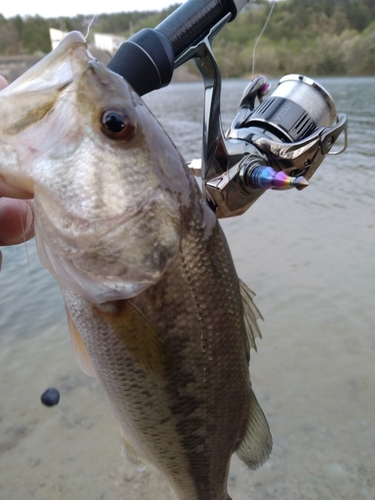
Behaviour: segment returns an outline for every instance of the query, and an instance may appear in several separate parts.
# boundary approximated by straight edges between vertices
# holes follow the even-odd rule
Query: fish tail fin
[[[266,418],[256,398],[254,393],[251,388],[249,416],[248,424],[245,436],[236,452],[238,457],[251,469],[255,470],[266,462],[270,455],[272,448],[272,438]]]

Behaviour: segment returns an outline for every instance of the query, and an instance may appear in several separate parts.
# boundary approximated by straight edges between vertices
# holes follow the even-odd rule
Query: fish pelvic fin
[[[257,323],[258,318],[263,320],[262,315],[253,301],[253,297],[255,297],[255,293],[241,280],[239,280],[240,291],[243,304],[244,316],[244,320],[246,332],[246,338],[247,352],[250,352],[250,348],[254,348],[257,352],[257,348],[255,340],[257,338],[255,337],[262,338],[261,332]]]
[[[251,388],[250,403],[248,424],[245,436],[236,452],[238,457],[251,469],[255,470],[266,462],[270,455],[272,448],[272,438],[266,418],[256,398],[254,393]]]
[[[146,465],[147,465],[145,461],[141,459],[133,447],[125,436],[124,432],[121,428],[121,453],[124,458],[135,467],[138,471],[142,472],[146,469]]]
[[[92,377],[96,376],[91,360],[85,346],[81,336],[77,328],[72,319],[68,310],[66,308],[68,326],[69,328],[73,350],[77,361],[83,372],[87,375]]]

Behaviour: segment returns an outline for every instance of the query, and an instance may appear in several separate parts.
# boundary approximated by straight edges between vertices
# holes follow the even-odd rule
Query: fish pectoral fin
[[[257,352],[257,348],[255,340],[255,337],[262,338],[261,332],[257,323],[258,318],[263,320],[262,315],[254,303],[253,298],[256,294],[241,280],[239,280],[240,290],[242,300],[243,304],[244,314],[244,320],[246,331],[246,338],[247,352],[250,352],[250,348],[254,348]]]
[[[254,392],[250,389],[251,392],[250,399],[249,418],[246,433],[239,447],[236,451],[237,455],[250,469],[255,470],[266,462],[270,455],[272,448],[272,438],[266,418],[256,398]]]
[[[129,300],[116,301],[116,312],[107,312],[101,309],[99,305],[95,307],[96,314],[110,324],[116,333],[120,341],[126,348],[132,358],[149,374],[155,378],[162,379],[166,370],[167,370],[173,365],[174,361],[173,355],[168,345],[147,317]]]
[[[124,458],[135,467],[138,471],[143,472],[146,468],[146,463],[139,457],[137,453],[133,447],[129,442],[127,438],[126,438],[122,429],[121,429],[121,452]]]
[[[68,325],[71,337],[72,344],[74,353],[77,361],[83,372],[87,375],[92,377],[96,376],[92,363],[81,336],[77,328],[72,319],[68,310],[66,309]]]

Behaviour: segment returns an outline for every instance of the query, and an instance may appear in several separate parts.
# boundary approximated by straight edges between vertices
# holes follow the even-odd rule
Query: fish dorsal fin
[[[77,328],[72,319],[68,310],[66,310],[69,330],[70,332],[73,349],[76,359],[83,372],[88,376],[95,377],[95,372],[91,361],[81,336]]]
[[[121,435],[121,452],[124,458],[128,460],[128,462],[132,464],[138,471],[143,472],[146,468],[146,464],[139,456],[133,447],[129,442],[125,435],[123,430],[120,427]]]
[[[254,470],[264,464],[269,457],[272,449],[272,438],[266,418],[256,398],[254,392],[250,389],[251,393],[250,398],[249,419],[245,436],[238,449],[236,452],[238,457],[251,469]]]
[[[248,353],[252,347],[257,351],[257,348],[255,340],[256,337],[261,338],[262,337],[257,321],[259,319],[264,319],[256,306],[253,301],[255,294],[242,280],[239,280],[240,290],[241,295],[243,304],[244,316],[244,320],[246,331],[246,341]]]

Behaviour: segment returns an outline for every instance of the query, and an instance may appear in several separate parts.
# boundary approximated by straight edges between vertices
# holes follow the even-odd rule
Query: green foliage
[[[31,54],[38,52],[48,53],[51,49],[51,46],[49,34],[49,27],[47,21],[41,17],[37,16],[33,17],[27,17],[23,23],[22,34],[22,42],[24,49],[26,53]]]
[[[346,54],[346,60],[347,74],[352,75],[375,75],[375,21],[371,21],[373,22],[363,31],[361,35],[358,35],[350,39],[350,47]]]
[[[299,72],[315,75],[374,74],[375,70],[374,53],[374,38],[375,4],[374,0],[302,0],[286,0],[276,4],[274,11],[255,52],[255,72],[278,76],[286,73]],[[214,43],[214,51],[219,61],[224,77],[233,77],[249,73],[252,66],[252,53],[257,38],[263,27],[270,9],[270,3],[263,3],[255,6],[251,4],[234,22],[227,25]]]
[[[0,53],[7,55],[13,55],[18,53],[21,47],[20,38],[15,22],[4,22],[0,24]]]
[[[277,3],[270,20],[257,46],[255,54],[255,72],[274,76],[294,72],[299,72],[311,75],[340,75],[375,74],[375,0],[284,0]],[[224,77],[235,77],[252,72],[253,48],[267,18],[271,4],[266,0],[252,0],[233,22],[228,24],[215,39],[213,49]],[[89,16],[63,17],[45,20],[39,17],[22,18],[18,16],[6,20],[0,13],[0,54],[33,53],[37,51],[48,52],[50,48],[48,28],[52,27],[65,31],[78,30],[86,33],[88,24],[93,19]],[[178,7],[178,3],[163,11],[133,12],[125,12],[113,14],[100,14],[94,21],[91,32],[102,32],[118,34],[127,37],[146,27],[153,28]]]

